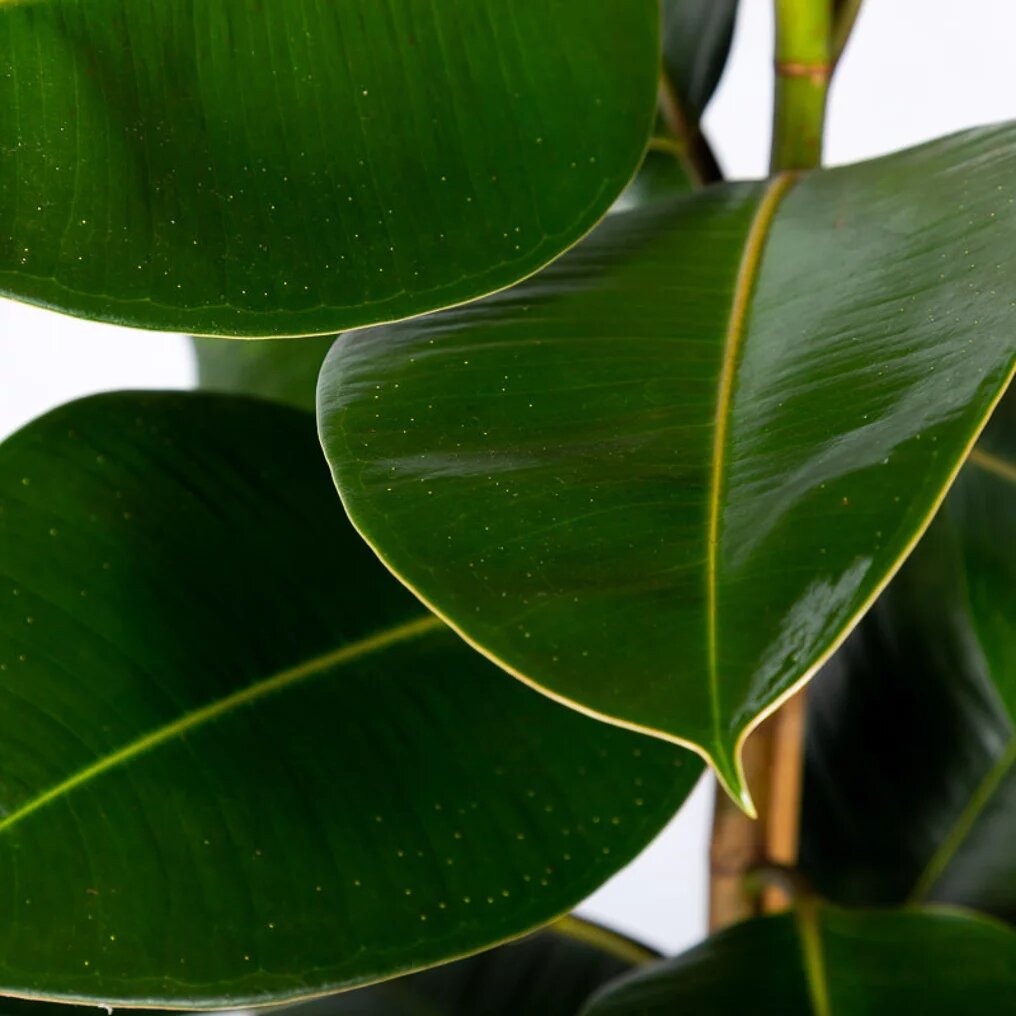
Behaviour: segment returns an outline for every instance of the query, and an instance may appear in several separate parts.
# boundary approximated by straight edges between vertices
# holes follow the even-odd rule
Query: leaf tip
[[[734,756],[718,755],[709,759],[721,788],[750,819],[758,819],[758,813],[745,778],[740,752],[736,752]]]

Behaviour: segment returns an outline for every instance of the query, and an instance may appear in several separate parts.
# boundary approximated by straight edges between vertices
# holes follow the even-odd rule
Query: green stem
[[[832,0],[775,0],[776,22],[775,99],[771,168],[773,172],[808,169],[820,165],[826,100],[831,66]]]

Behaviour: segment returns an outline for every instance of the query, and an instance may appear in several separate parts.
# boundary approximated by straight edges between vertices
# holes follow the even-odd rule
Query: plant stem
[[[782,706],[772,718],[768,811],[763,822],[767,862],[792,869],[797,865],[803,778],[805,721],[806,717],[806,690],[802,689]],[[768,883],[763,893],[762,910],[767,913],[780,911],[789,907],[791,901],[786,889],[778,883]]]
[[[751,879],[763,869],[774,868],[792,872],[797,861],[803,762],[805,699],[803,690],[790,699],[780,710],[761,725],[744,746],[744,766],[759,818],[752,821],[721,789],[717,788],[710,856],[710,928],[714,931],[752,916],[785,910],[791,901],[786,879],[780,881]]]
[[[828,84],[834,63],[847,40],[862,0],[775,0],[776,28],[775,95],[772,172],[812,168],[820,166]],[[767,737],[766,812],[760,811],[765,862],[791,869],[797,864],[803,777],[806,712],[806,689],[801,689],[772,716],[757,734]],[[784,909],[791,903],[785,887],[770,885],[762,893],[761,910],[767,913]]]
[[[715,931],[756,914],[786,909],[790,902],[787,889],[779,884],[762,886],[752,877],[768,866],[792,871],[797,862],[803,767],[806,697],[802,689],[752,734],[744,748],[744,770],[760,818],[753,822],[718,788],[715,808],[710,856],[710,930]],[[775,101],[771,172],[812,169],[820,164],[827,90],[832,67],[833,0],[774,0],[776,17]],[[859,7],[859,0],[837,0],[838,28],[844,44]]]
[[[832,0],[774,0],[776,13],[775,99],[771,172],[798,169],[810,169],[820,164],[826,99],[831,69]]]
[[[750,820],[717,782],[710,852],[709,926],[711,933],[758,914],[761,902],[760,894],[749,883],[749,876],[765,863],[765,831],[762,821]],[[764,777],[770,768],[772,741],[768,734],[769,723],[765,723],[748,740],[744,748],[744,767],[758,815],[765,816],[769,813],[768,782]]]
[[[659,114],[672,137],[684,168],[695,185],[699,187],[722,180],[723,175],[715,156],[697,121],[693,121],[686,113],[674,84],[665,71],[661,72],[659,92]]]

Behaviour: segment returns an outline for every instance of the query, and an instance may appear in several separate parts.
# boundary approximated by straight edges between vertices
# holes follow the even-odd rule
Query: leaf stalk
[[[686,171],[696,186],[700,187],[723,180],[723,174],[715,155],[698,122],[689,116],[682,103],[675,85],[666,72],[661,71],[658,106],[661,119],[675,142],[675,150]]]

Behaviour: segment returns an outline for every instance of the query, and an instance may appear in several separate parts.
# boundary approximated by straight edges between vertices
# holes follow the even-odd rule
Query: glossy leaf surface
[[[318,394],[319,429],[350,518],[390,568],[440,614],[508,671],[578,709],[695,747],[746,805],[739,750],[751,728],[818,668],[860,618],[922,532],[1013,368],[1016,314],[1005,279],[1014,271],[1016,128],[978,130],[870,163],[763,184],[717,187],[669,204],[611,216],[572,253],[519,287],[468,307],[338,340],[325,363]]]
[[[931,529],[874,609],[816,682],[809,704],[806,782],[802,830],[802,864],[821,891],[845,902],[880,903],[929,898],[968,905],[1016,922],[1016,582],[1016,403],[1010,395],[1002,402]]]
[[[531,937],[455,963],[389,982],[304,1003],[293,1009],[292,1016],[577,1016],[584,1003],[602,985],[655,957],[648,950],[601,928],[569,918],[565,923]]]
[[[310,0],[159,0],[34,0],[0,4],[0,130],[9,152],[0,169],[0,293],[74,314],[143,327],[206,334],[271,336],[333,332],[342,327],[391,320],[470,299],[517,281],[561,253],[595,223],[632,176],[650,130],[657,86],[659,15],[655,0],[520,0],[345,0],[323,4]]]
[[[314,411],[316,386],[319,372],[334,336],[321,336],[294,340],[263,340],[256,342],[237,342],[224,339],[192,338],[198,369],[198,386],[204,390],[254,395],[309,411]]]
[[[342,516],[317,445],[311,415],[246,398],[177,393],[105,395],[65,406],[23,429],[0,446],[0,697],[0,901],[0,992],[110,1003],[208,1007],[285,999],[368,982],[462,956],[544,924],[582,899],[647,843],[684,799],[700,769],[684,752],[585,719],[523,688],[468,648],[387,574]]]
[[[746,1010],[759,1016],[895,1016],[916,1012],[924,1016],[954,1016],[959,1013],[1007,1013],[1016,1008],[1016,933],[989,921],[960,913],[912,910],[855,912],[817,905],[805,919],[786,914],[752,920],[732,927],[680,957],[634,972],[596,996],[582,1016],[671,1016],[678,1013],[721,1016]]]

